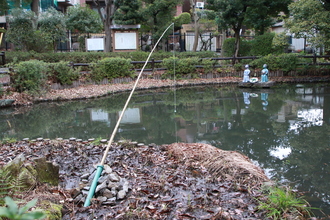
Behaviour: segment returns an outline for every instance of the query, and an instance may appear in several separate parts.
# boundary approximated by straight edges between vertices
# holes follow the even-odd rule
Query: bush
[[[95,64],[92,73],[91,78],[96,81],[101,81],[106,78],[106,79],[110,79],[131,76],[134,72],[130,69],[132,69],[131,59],[118,58],[116,57],[114,58],[105,58],[101,60]]]
[[[202,59],[202,62],[204,73],[212,73],[214,69],[213,66],[214,66],[216,62],[215,60],[207,59]]]
[[[0,98],[3,96],[4,92],[3,86],[4,85],[0,84]]]
[[[167,69],[165,77],[166,76],[171,75],[175,73],[176,74],[183,75],[188,74],[192,74],[196,73],[196,69],[195,65],[196,65],[200,63],[200,59],[196,57],[180,59],[176,57],[175,58],[171,57],[171,58],[164,59],[163,62],[164,67]]]
[[[283,53],[285,54],[275,55],[268,55],[256,60],[252,61],[250,65],[255,68],[262,68],[263,64],[267,64],[268,65],[268,69],[273,70],[282,70],[283,72],[287,72],[296,70],[297,67],[299,62],[299,58],[297,54],[289,53],[291,54]]]
[[[46,84],[46,80],[47,64],[42,61],[35,60],[31,60],[29,61],[22,62],[14,66],[14,72],[11,72],[11,78],[13,82],[13,87],[17,89],[16,90],[20,92],[27,91],[36,92],[40,92],[42,88],[45,88]]]
[[[37,201],[36,199],[29,202],[24,206],[22,207],[18,207],[18,206],[10,197],[6,197],[5,199],[7,207],[0,207],[0,217],[5,217],[9,219],[16,220],[26,220],[43,219],[47,217],[41,210],[28,211],[36,205]]]
[[[255,38],[252,42],[251,53],[249,54],[256,56],[265,56],[273,53],[273,49],[272,44],[275,33],[265,33],[265,34],[257,36]]]
[[[235,38],[229,38],[225,40],[223,46],[223,56],[228,57],[232,57],[235,53]],[[251,41],[243,40],[241,38],[240,42],[240,46],[238,56],[247,56],[252,54],[250,54],[251,46]]]
[[[74,82],[72,81],[79,79],[79,72],[80,68],[74,69],[68,65],[68,62],[63,61],[59,61],[61,62],[49,64],[49,69],[48,76],[52,81],[53,82],[60,83],[63,85],[65,84],[70,85]]]

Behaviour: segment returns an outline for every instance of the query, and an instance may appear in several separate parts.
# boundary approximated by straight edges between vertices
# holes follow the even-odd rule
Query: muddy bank
[[[59,164],[59,176],[60,182],[59,187],[47,187],[43,184],[36,185],[35,189],[27,193],[25,199],[39,198],[40,202],[46,200],[50,200],[63,206],[63,219],[198,219],[265,219],[265,215],[257,209],[258,202],[263,196],[259,190],[261,185],[269,180],[261,169],[253,164],[248,158],[236,152],[224,151],[209,145],[196,143],[194,144],[176,143],[169,145],[146,145],[129,142],[116,143],[111,147],[105,164],[109,166],[119,177],[128,181],[129,189],[125,198],[117,198],[110,203],[105,203],[97,198],[93,199],[91,206],[84,208],[82,200],[75,199],[77,191],[90,186],[90,183],[82,182],[82,176],[93,173],[102,156],[105,146],[101,144],[96,144],[86,141],[54,140],[42,140],[38,141],[21,141],[14,143],[0,145],[0,159],[2,166],[20,154],[24,154],[27,162],[36,157],[45,157],[49,161]]]

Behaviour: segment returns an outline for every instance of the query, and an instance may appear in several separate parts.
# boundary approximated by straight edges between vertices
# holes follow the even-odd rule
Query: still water
[[[267,175],[275,180],[286,183],[299,190],[305,192],[305,198],[312,206],[321,208],[326,214],[330,215],[330,84],[289,84],[270,89],[258,90],[240,89],[234,86],[210,86],[187,88],[174,88],[163,90],[138,92],[134,94],[121,123],[115,140],[124,139],[146,143],[165,144],[176,142],[196,142],[207,143],[222,149],[242,152],[266,171]],[[73,137],[85,140],[89,138],[109,138],[129,94],[127,93],[98,99],[69,102],[43,103],[25,108],[12,108],[0,110],[0,139],[12,137],[18,139],[22,139],[27,137],[31,139],[40,137],[53,139],[58,137],[67,138]]]

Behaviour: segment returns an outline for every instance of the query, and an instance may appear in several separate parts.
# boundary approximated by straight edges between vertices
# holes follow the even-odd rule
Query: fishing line
[[[108,142],[108,144],[104,152],[102,159],[100,163],[97,167],[97,169],[88,194],[84,204],[84,208],[90,205],[91,200],[94,195],[98,180],[103,170],[105,161],[106,159],[112,143],[116,134],[121,121],[128,105],[137,85],[140,78],[152,54],[162,38],[172,25],[174,26],[174,23],[171,23],[166,29],[160,37],[154,46],[147,59],[137,78],[130,94],[119,117],[115,127],[110,138]]]
[[[173,27],[172,31],[173,41],[173,70],[173,74],[174,74],[173,78],[174,84],[173,88],[174,94],[174,119],[175,133],[176,143],[178,142],[177,127],[177,123],[175,119],[176,119],[177,104],[176,93],[176,65],[175,48],[175,41],[174,28],[174,24]]]

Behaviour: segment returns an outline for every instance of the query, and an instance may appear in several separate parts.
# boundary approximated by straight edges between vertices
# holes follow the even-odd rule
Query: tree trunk
[[[194,23],[194,39],[193,48],[193,52],[196,52],[197,51],[198,41],[198,17],[195,10],[195,2],[194,0],[190,0],[190,5],[193,17]]]
[[[104,26],[105,32],[105,39],[104,52],[110,52],[114,51],[112,49],[112,33],[110,25],[106,25]]]
[[[236,28],[235,30],[234,28],[235,35],[235,39],[234,54],[233,65],[237,63],[237,59],[234,58],[238,57],[239,50],[240,44],[240,28]]]
[[[112,52],[112,34],[111,27],[113,19],[112,20],[113,15],[117,9],[115,5],[113,0],[105,0],[105,6],[103,11],[101,9],[100,1],[98,0],[93,0],[94,4],[96,4],[98,11],[103,23],[105,34],[105,39],[104,52]],[[101,12],[103,12],[104,10],[104,13]]]
[[[32,3],[32,7],[31,8],[34,13],[38,16],[39,16],[39,0],[33,0]]]

